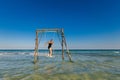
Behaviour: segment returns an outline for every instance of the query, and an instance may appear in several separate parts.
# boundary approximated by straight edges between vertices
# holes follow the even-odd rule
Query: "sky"
[[[68,46],[69,48],[74,49],[120,49],[120,0],[0,0],[0,49],[34,49],[35,45],[35,33],[36,29],[51,28],[63,28]],[[57,37],[54,37],[54,44],[55,48],[59,48],[61,47],[58,41]],[[49,33],[45,33],[47,34],[42,38],[44,38],[42,43],[43,43],[50,39],[53,36],[48,36]],[[41,44],[40,46],[42,47],[45,46]]]

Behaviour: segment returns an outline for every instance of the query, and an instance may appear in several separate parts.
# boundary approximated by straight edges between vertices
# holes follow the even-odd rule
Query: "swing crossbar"
[[[50,28],[46,29],[39,29],[35,31],[40,32],[61,32],[63,30],[61,29],[56,29],[58,28],[52,29],[48,29]]]

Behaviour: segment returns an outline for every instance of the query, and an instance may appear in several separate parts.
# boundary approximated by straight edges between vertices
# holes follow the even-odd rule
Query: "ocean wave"
[[[118,51],[114,51],[114,53],[118,53],[119,55],[120,52]]]
[[[120,56],[120,51],[70,51],[71,55],[75,56],[78,55],[91,56]],[[0,51],[0,56],[5,55],[27,55],[34,56],[34,51]],[[39,51],[38,54],[38,56],[47,56],[48,52],[49,51]],[[56,54],[57,55],[61,55],[61,51],[53,51],[53,55]],[[66,56],[66,53],[65,54]]]
[[[33,53],[20,52],[0,52],[0,55],[26,55],[24,54],[28,55]]]
[[[0,56],[11,55],[29,55],[34,56],[34,52],[0,52]],[[38,53],[38,56],[47,56],[49,54],[45,52],[42,53]]]

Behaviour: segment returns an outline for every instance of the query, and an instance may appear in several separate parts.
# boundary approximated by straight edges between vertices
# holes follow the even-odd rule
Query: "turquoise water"
[[[54,50],[52,58],[48,57],[47,56],[48,51],[46,50],[40,50],[39,53],[39,59],[37,63],[35,64],[33,64],[33,55],[34,51],[32,50],[0,50],[0,80],[120,80],[120,50],[70,50],[72,57],[73,63],[69,62],[69,60],[66,53],[65,54],[65,59],[63,62],[61,56],[61,51],[59,50]]]

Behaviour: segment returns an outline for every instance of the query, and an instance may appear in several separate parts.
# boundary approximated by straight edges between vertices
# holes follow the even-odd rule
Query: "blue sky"
[[[12,49],[16,48],[21,49],[25,49],[34,48],[35,35],[35,31],[36,29],[47,28],[64,28],[65,34],[69,48],[90,49],[120,49],[120,35],[119,37],[120,31],[120,1],[118,0],[0,0],[0,49]],[[57,45],[57,39],[55,39],[55,47],[59,48],[60,46],[61,45]]]

